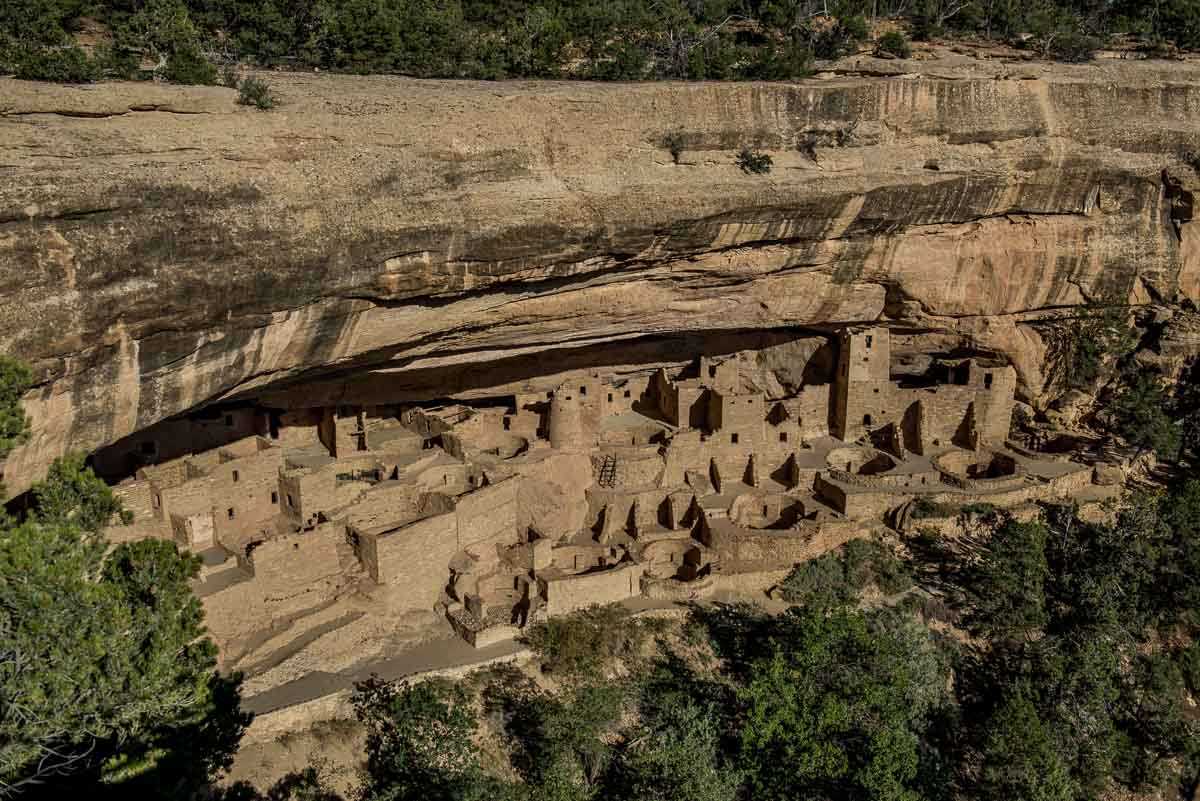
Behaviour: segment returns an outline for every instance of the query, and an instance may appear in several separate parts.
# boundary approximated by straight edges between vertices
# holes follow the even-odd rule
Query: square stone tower
[[[892,420],[890,369],[891,362],[889,329],[882,327],[842,330],[839,340],[838,361],[835,383],[831,433],[840,440],[852,441],[869,431],[884,425]]]

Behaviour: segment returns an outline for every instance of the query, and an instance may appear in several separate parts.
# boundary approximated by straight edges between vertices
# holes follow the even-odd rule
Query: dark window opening
[[[878,394],[880,393],[880,389],[878,388],[876,388],[872,391],[876,394]]]
[[[630,390],[625,390],[624,393],[624,397],[626,398],[630,398],[631,394]]]
[[[764,517],[769,515],[769,507],[765,505],[762,508],[762,514]]]
[[[228,519],[234,519],[235,515],[235,510],[232,508],[228,508],[227,511],[227,515]]]
[[[277,506],[278,502],[278,493],[275,491],[271,491],[271,503]]]
[[[863,416],[863,424],[867,426],[872,425],[872,416],[868,414]]]
[[[586,396],[587,392],[587,390],[586,386],[580,386],[579,390],[579,394],[582,396]]]
[[[232,481],[236,484],[239,480],[239,470],[232,470]]]
[[[511,419],[506,416],[503,420],[503,428],[506,432],[511,429]]]
[[[709,366],[708,370],[710,378],[715,378],[717,374],[717,366]]]
[[[612,403],[613,399],[613,394],[608,392],[607,397],[607,401]]]
[[[866,348],[870,349],[872,346],[873,338],[870,334],[865,337]]]
[[[986,373],[984,377],[984,387],[989,390],[992,386],[993,378],[993,373]]]
[[[731,443],[736,444],[737,444],[739,440],[739,436],[737,433],[733,433],[732,435],[731,433]]]
[[[286,495],[287,504],[289,508],[294,508],[295,504],[293,498],[290,494]]]
[[[786,443],[788,440],[788,432],[780,432],[779,437],[779,441]]]

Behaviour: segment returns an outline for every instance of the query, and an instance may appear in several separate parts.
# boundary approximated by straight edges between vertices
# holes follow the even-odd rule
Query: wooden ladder
[[[611,487],[615,485],[616,481],[616,457],[612,455],[606,455],[603,463],[601,467],[598,479],[598,484],[603,487]]]

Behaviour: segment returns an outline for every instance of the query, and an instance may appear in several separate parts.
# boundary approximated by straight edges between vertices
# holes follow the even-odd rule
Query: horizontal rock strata
[[[1082,66],[1016,66],[949,56],[926,62],[849,61],[811,80],[790,84],[693,84],[471,83],[299,74],[270,75],[282,105],[268,114],[237,105],[233,90],[127,83],[64,87],[0,80],[0,348],[34,364],[40,382],[28,398],[34,436],[7,461],[6,484],[18,492],[68,448],[95,449],[170,416],[222,399],[262,396],[296,403],[280,390],[306,381],[310,401],[472,393],[594,363],[635,364],[680,360],[692,351],[728,352],[757,337],[802,337],[818,326],[880,319],[911,331],[934,331],[1007,357],[1018,369],[1021,397],[1037,402],[1044,383],[1042,324],[1090,298],[1163,305],[1200,297],[1196,234],[1180,199],[1196,181],[1182,154],[1199,147],[1200,67],[1188,63],[1124,62]],[[734,161],[746,145],[769,152],[775,165],[767,176],[744,175]],[[672,134],[684,147],[674,156],[664,141]],[[1164,192],[1164,171],[1182,186]]]

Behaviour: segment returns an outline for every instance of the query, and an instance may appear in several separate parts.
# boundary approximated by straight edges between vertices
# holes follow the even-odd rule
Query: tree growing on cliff
[[[21,405],[21,399],[32,383],[32,373],[26,365],[8,356],[0,355],[0,461],[14,448],[25,441],[28,435],[29,424],[28,419]]]
[[[1179,453],[1180,431],[1169,415],[1170,403],[1161,378],[1150,371],[1140,371],[1126,380],[1113,398],[1109,408],[1112,419],[1112,430],[1140,450],[1152,450],[1161,458],[1173,459]]]

